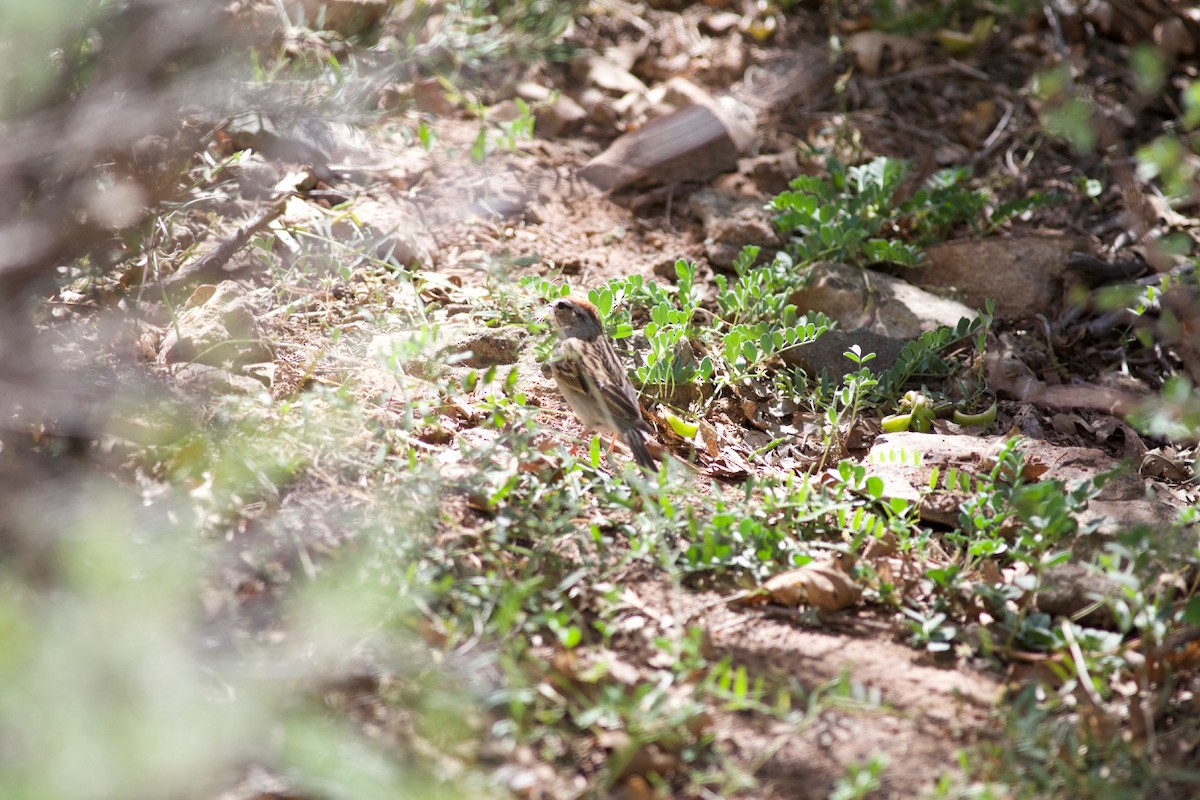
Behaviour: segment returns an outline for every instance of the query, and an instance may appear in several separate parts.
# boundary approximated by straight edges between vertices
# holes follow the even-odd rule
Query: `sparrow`
[[[648,470],[657,471],[657,464],[645,445],[645,434],[649,429],[642,416],[637,394],[629,380],[608,336],[604,332],[598,310],[590,303],[579,298],[565,297],[553,301],[549,307],[551,320],[559,338],[550,361],[550,370],[566,402],[585,426],[622,437],[629,447],[637,464]]]

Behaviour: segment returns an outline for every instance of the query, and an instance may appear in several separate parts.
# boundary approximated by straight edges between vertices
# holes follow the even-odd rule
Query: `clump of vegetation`
[[[788,251],[799,264],[830,260],[859,266],[883,262],[915,267],[921,260],[920,246],[948,238],[959,226],[968,225],[976,231],[989,231],[1033,207],[1053,201],[1051,197],[1035,193],[1016,200],[995,204],[986,190],[969,188],[970,170],[965,167],[943,169],[933,174],[904,201],[897,197],[913,169],[913,162],[880,156],[862,165],[848,167],[833,158],[826,160],[827,178],[803,175],[792,180],[790,189],[774,197],[771,202],[777,227],[789,238]]]

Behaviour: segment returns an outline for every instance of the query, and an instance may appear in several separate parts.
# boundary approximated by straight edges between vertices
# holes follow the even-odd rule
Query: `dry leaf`
[[[1146,452],[1141,459],[1139,473],[1143,476],[1176,482],[1188,479],[1190,471],[1181,455],[1172,448],[1155,448]]]
[[[766,590],[771,600],[785,606],[809,605],[826,610],[840,610],[853,604],[860,597],[860,589],[853,579],[834,562],[821,561],[811,563],[803,567],[773,576],[764,583],[762,588]]]
[[[994,100],[990,99],[985,99],[972,108],[965,111],[959,117],[959,129],[960,139],[974,148],[981,145],[991,132],[999,120],[1000,115]]]

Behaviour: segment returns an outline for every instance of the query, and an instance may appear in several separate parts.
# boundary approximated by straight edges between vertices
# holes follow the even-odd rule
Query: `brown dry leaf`
[[[784,606],[797,606],[803,603],[825,610],[833,611],[848,607],[858,600],[861,590],[851,577],[834,562],[823,561],[809,563],[803,567],[773,576],[764,583],[762,588],[766,590],[771,600]]]
[[[1177,482],[1188,479],[1190,471],[1184,459],[1179,452],[1172,448],[1163,448],[1159,447],[1148,451],[1142,457],[1139,471],[1142,476]]]
[[[1000,115],[995,101],[991,99],[985,99],[972,108],[965,111],[959,117],[959,134],[963,142],[973,147],[979,146],[991,132],[999,120]]]
[[[984,583],[994,585],[998,585],[1006,582],[998,566],[994,560],[990,559],[985,559],[980,566],[980,575]]]
[[[706,420],[700,418],[699,423],[699,434],[705,450],[710,457],[715,457],[718,453],[719,438],[717,428]]]
[[[653,800],[659,796],[658,794],[646,779],[639,775],[632,775],[625,782],[623,796],[624,800]]]

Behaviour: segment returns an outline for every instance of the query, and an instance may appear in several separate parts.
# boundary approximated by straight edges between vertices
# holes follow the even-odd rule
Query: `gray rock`
[[[250,307],[245,290],[233,281],[225,281],[217,285],[203,285],[194,290],[165,337],[159,351],[158,359],[160,363],[177,363],[186,361],[219,366],[267,361],[273,358],[270,346],[263,337]]]
[[[502,367],[516,364],[520,359],[529,333],[522,327],[510,325],[501,327],[489,327],[473,322],[463,323],[453,322],[438,326],[439,357],[443,364],[448,364],[455,368],[484,369],[493,366]]]
[[[585,85],[595,87],[609,94],[616,95],[624,95],[630,93],[644,94],[647,90],[645,84],[620,65],[606,57],[594,54],[589,54],[576,59],[571,66],[572,74]]]
[[[560,95],[556,100],[535,110],[536,124],[535,130],[547,136],[557,136],[567,134],[576,130],[588,116],[586,110],[578,103],[567,95]]]
[[[780,355],[786,364],[803,369],[809,375],[815,377],[824,372],[834,379],[857,370],[858,366],[843,355],[853,346],[858,346],[862,355],[874,353],[875,358],[866,363],[874,373],[879,373],[894,365],[906,341],[877,333],[869,330],[860,329],[849,331],[837,330],[827,331],[813,342],[784,350]]]
[[[706,236],[704,244],[706,255],[713,266],[727,269],[731,268],[735,258],[745,245],[756,245],[764,249],[759,257],[769,260],[780,245],[779,236],[772,222],[771,215],[762,200],[730,194],[711,189],[704,189],[692,194],[689,200],[690,209],[702,221]]]
[[[894,339],[912,339],[943,325],[954,327],[963,318],[974,319],[978,314],[963,304],[920,289],[903,280],[877,272],[833,262],[819,262],[811,268],[809,283],[794,294],[792,301],[801,313],[820,311],[846,329],[864,328]]]
[[[1097,573],[1078,563],[1066,563],[1046,569],[1037,593],[1037,608],[1055,618],[1070,617],[1085,625],[1111,629],[1115,627],[1111,608],[1106,604],[1096,602],[1102,597],[1120,597],[1121,586],[1109,576]],[[1082,611],[1082,616],[1075,618]]]

